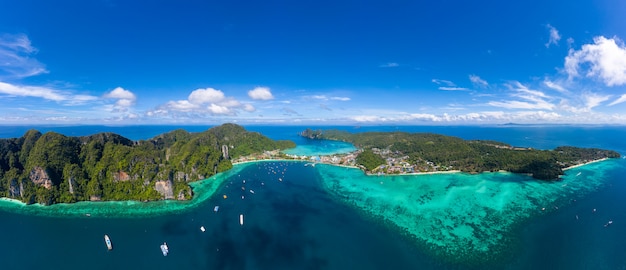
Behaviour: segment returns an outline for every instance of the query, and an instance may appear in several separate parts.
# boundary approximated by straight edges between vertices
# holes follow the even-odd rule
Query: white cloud
[[[157,110],[154,112],[158,111],[165,112],[169,111],[166,109],[177,111],[185,112],[189,112],[197,109],[201,106],[192,103],[187,100],[180,100],[178,101],[171,101],[167,103],[166,104],[164,109]]]
[[[31,97],[36,97],[56,101],[64,101],[70,99],[70,97],[64,93],[60,91],[44,87],[32,86],[19,86],[7,83],[0,82],[0,93],[14,96]]]
[[[225,97],[224,93],[222,91],[211,88],[207,88],[203,89],[199,89],[192,91],[192,92],[188,97],[189,102],[195,104],[202,104],[213,103],[222,101]]]
[[[535,123],[539,122],[548,123],[562,122],[565,118],[561,115],[554,112],[547,112],[539,110],[540,111],[525,111],[511,112],[493,111],[475,112],[466,114],[452,115],[445,113],[437,115],[420,113],[406,114],[395,116],[362,115],[351,117],[350,120],[365,123],[388,122],[411,123],[496,123],[518,122],[521,123]]]
[[[386,63],[379,66],[379,67],[384,68],[398,67],[399,65],[398,63],[394,62],[388,62],[390,63]]]
[[[548,23],[547,27],[549,31],[549,39],[547,43],[545,45],[548,49],[551,44],[557,45],[559,41],[561,38],[560,34],[559,34],[557,29],[549,24]]]
[[[562,86],[561,85],[547,79],[545,80],[544,81],[544,85],[545,85],[549,88],[557,91],[561,93],[568,93],[568,91]]]
[[[219,115],[220,114],[225,115],[232,114],[232,112],[229,107],[217,105],[218,104],[211,103],[207,110],[213,114]]]
[[[244,110],[248,112],[252,112],[256,110],[256,109],[253,105],[249,104],[244,104],[243,107]]]
[[[31,56],[37,52],[37,49],[32,46],[30,40],[26,35],[22,34],[14,35],[4,34],[0,36],[0,78],[21,78],[33,76],[49,72],[45,69],[44,65]]]
[[[232,116],[236,115],[241,111],[252,112],[256,110],[252,104],[243,104],[234,98],[226,96],[223,91],[212,88],[201,88],[193,91],[189,94],[187,100],[170,101],[150,111],[146,112],[146,115],[151,116],[169,116],[186,118],[184,117],[194,117],[194,119],[204,116],[227,115]]]
[[[443,87],[443,86],[438,88],[439,90],[450,91],[466,91],[470,90],[468,88],[458,87]]]
[[[510,95],[519,100],[495,101],[491,101],[486,104],[491,106],[504,108],[509,109],[541,110],[552,110],[557,106],[549,102],[551,98],[544,93],[540,91],[530,89],[526,86],[519,82],[515,81],[511,84],[506,85],[514,91]]]
[[[594,37],[594,44],[586,44],[579,50],[570,49],[568,55],[565,59],[565,63],[564,68],[570,79],[580,76],[579,72],[582,71],[587,77],[601,80],[605,85],[610,86],[622,85],[626,84],[626,48],[621,40],[616,38],[608,39],[602,36]]]
[[[5,95],[17,97],[35,97],[62,103],[64,105],[79,105],[84,104],[90,101],[98,100],[98,97],[87,95],[74,95],[67,91],[63,91],[46,87],[34,86],[22,86],[1,82],[0,83],[0,95],[4,94]]]
[[[106,98],[113,99],[117,99],[116,103],[115,104],[114,109],[120,111],[125,111],[130,107],[135,104],[136,98],[135,94],[134,94],[130,91],[126,90],[121,87],[116,87],[115,89],[107,93],[105,93],[104,97]]]
[[[314,99],[323,100],[325,101],[330,100],[344,101],[348,101],[352,100],[348,97],[339,97],[337,96],[329,97],[325,95],[315,95],[311,96],[305,96],[305,98],[308,97]]]
[[[251,98],[255,100],[270,100],[274,98],[269,88],[267,87],[257,87],[247,93],[250,98]]]
[[[609,106],[613,106],[621,103],[626,102],[626,94],[621,95],[620,97],[609,104],[607,105]]]
[[[449,87],[454,87],[457,85],[451,81],[438,79],[432,79],[431,81],[436,84],[441,85],[445,85]]]
[[[606,101],[610,99],[610,95],[602,95],[594,93],[585,93],[582,95],[585,105],[586,111],[589,111],[595,107],[599,106],[601,103]]]
[[[488,82],[480,78],[479,76],[475,75],[471,74],[473,75],[469,75],[469,78],[472,83],[480,87],[485,87],[489,85]]]

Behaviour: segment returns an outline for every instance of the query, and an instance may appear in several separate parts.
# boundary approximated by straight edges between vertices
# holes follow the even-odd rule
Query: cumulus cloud
[[[0,78],[21,78],[33,76],[49,72],[45,69],[44,65],[31,56],[37,53],[37,49],[31,45],[31,41],[26,35],[22,34],[12,35],[8,34],[0,35]]]
[[[602,36],[594,37],[594,44],[584,44],[580,50],[570,49],[568,55],[565,59],[565,63],[564,68],[570,79],[575,78],[580,76],[580,72],[584,73],[584,76],[602,81],[606,86],[617,86],[626,84],[626,48],[623,42],[617,38],[608,39]]]
[[[480,78],[479,76],[471,74],[469,77],[470,81],[475,85],[481,87],[485,87],[489,85],[488,82]]]
[[[248,92],[248,96],[253,99],[256,100],[270,100],[274,98],[269,88],[267,87],[256,87]]]
[[[551,44],[557,45],[561,37],[557,29],[549,24],[548,23],[547,27],[549,31],[549,39],[547,43],[545,45],[548,49]]]
[[[121,87],[116,87],[115,89],[107,93],[105,93],[104,98],[113,99],[117,100],[113,108],[116,111],[126,111],[135,104],[136,98],[135,94]]]
[[[206,88],[204,89],[198,89],[193,91],[188,97],[189,102],[194,104],[198,104],[215,103],[224,100],[225,96],[223,92],[222,91],[211,88]]]
[[[169,114],[174,115],[189,114],[197,116],[202,115],[236,115],[240,111],[252,112],[256,110],[254,106],[248,103],[244,104],[232,97],[228,97],[220,90],[212,88],[201,88],[193,91],[189,94],[186,100],[178,100],[170,101],[146,113],[148,116],[165,115]]]
[[[387,68],[398,67],[399,65],[398,63],[394,62],[391,62],[387,63],[379,65],[379,67],[383,68]]]

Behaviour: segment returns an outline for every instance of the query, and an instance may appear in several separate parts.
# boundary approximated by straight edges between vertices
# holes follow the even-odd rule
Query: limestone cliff
[[[52,180],[50,178],[47,173],[42,167],[36,166],[30,171],[29,178],[34,184],[45,187],[47,189],[51,189],[53,184]]]
[[[156,181],[155,184],[155,190],[160,193],[163,197],[165,199],[174,199],[172,185],[171,181],[167,180],[163,180],[165,181]]]

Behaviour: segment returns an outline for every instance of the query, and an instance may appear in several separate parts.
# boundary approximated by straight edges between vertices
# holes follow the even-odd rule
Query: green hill
[[[29,203],[52,204],[91,200],[137,200],[144,201],[166,199],[190,199],[193,192],[187,183],[207,178],[232,168],[231,158],[269,150],[293,148],[295,144],[290,141],[274,141],[258,133],[246,131],[243,127],[233,124],[225,124],[197,133],[190,133],[184,130],[175,130],[147,140],[133,141],[113,133],[102,133],[80,137],[70,137],[52,132],[44,134],[34,130],[28,130],[21,138],[0,139],[0,196],[16,199]]]

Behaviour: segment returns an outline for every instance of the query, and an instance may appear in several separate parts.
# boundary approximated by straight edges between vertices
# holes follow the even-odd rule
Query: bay
[[[451,194],[468,195],[487,187],[507,187],[509,192],[515,189],[515,183],[525,183],[528,192],[514,197],[528,206],[502,236],[510,242],[496,258],[488,260],[474,259],[459,260],[433,251],[427,241],[410,233],[411,227],[375,214],[345,198],[345,194],[328,187],[329,174],[349,174],[357,181],[380,182],[341,168],[320,166],[305,166],[299,162],[266,162],[237,165],[237,171],[216,179],[215,195],[172,207],[161,214],[150,213],[130,217],[105,211],[106,216],[97,216],[98,208],[111,208],[107,203],[94,206],[69,205],[64,211],[50,210],[47,216],[38,211],[15,211],[0,207],[0,228],[5,233],[0,250],[4,269],[38,269],[46,267],[69,269],[95,268],[134,269],[320,269],[489,269],[618,269],[626,267],[624,237],[626,233],[626,205],[623,198],[626,188],[622,176],[626,171],[625,160],[619,159],[581,167],[566,174],[567,187],[549,185],[517,176],[488,174],[419,176],[393,181],[397,188],[389,187],[394,190],[431,182],[426,186],[434,188],[443,181],[458,184],[456,189],[442,193],[449,201]],[[496,140],[520,146],[548,149],[562,145],[607,148],[626,154],[626,127],[526,126],[454,127],[372,126],[368,127],[318,127],[343,129],[352,132],[371,131],[391,131],[430,132],[470,139]],[[350,149],[347,145],[307,140],[296,135],[306,127],[288,126],[246,126],[247,130],[257,131],[274,139],[289,139],[297,142],[301,155],[328,154],[333,149]],[[147,139],[178,127],[167,126],[111,127],[44,127],[60,133],[73,136],[112,131],[132,139]],[[31,127],[0,127],[1,137],[18,137]],[[464,224],[468,222],[463,213],[482,208],[466,204],[466,210],[448,212],[448,216]],[[445,215],[435,215],[456,206],[442,204],[440,209],[429,213],[445,222]],[[107,251],[102,238],[107,233],[113,241],[114,251]],[[170,254],[165,258],[161,253],[158,246],[165,241],[169,244]],[[542,211],[537,204],[545,200],[550,202],[549,211]],[[210,128],[202,126],[182,127],[187,130],[197,132]],[[89,208],[92,217],[85,216],[78,208]],[[240,225],[238,218],[241,213],[245,218],[244,226]],[[609,220],[615,221],[609,228],[603,226]],[[505,218],[511,213],[495,212]],[[546,194],[536,198],[532,192]],[[220,205],[218,213],[213,211],[215,205]],[[71,211],[83,214],[67,216]],[[207,232],[199,231],[203,225]]]

